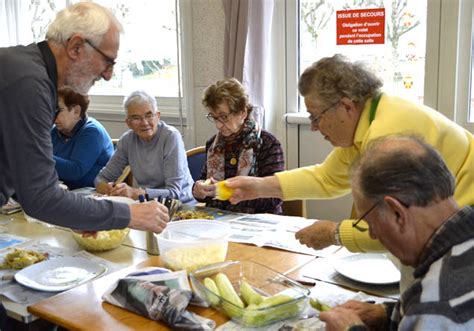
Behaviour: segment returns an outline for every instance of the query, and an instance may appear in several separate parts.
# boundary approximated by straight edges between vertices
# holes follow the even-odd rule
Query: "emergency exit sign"
[[[385,8],[377,8],[375,9],[349,10],[337,11],[337,45],[351,45],[384,44],[385,38]]]

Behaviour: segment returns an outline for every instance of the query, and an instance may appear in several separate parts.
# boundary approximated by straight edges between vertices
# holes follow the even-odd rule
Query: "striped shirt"
[[[401,295],[401,301],[394,309],[390,324],[390,330],[474,330],[474,209],[466,206],[450,218],[438,229],[426,246],[419,264],[414,271],[415,282]]]

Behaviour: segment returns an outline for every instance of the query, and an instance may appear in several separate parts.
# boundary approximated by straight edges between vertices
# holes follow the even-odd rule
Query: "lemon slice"
[[[234,190],[230,188],[226,185],[226,181],[221,181],[216,183],[216,199],[224,201],[230,199],[234,192]]]

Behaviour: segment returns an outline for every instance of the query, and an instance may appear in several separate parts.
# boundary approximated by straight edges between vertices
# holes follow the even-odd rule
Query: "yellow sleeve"
[[[339,234],[342,245],[346,247],[349,251],[354,252],[363,252],[370,253],[381,252],[385,252],[388,250],[377,240],[371,239],[369,235],[369,231],[360,231],[353,227],[352,226],[353,220],[343,220],[339,227]],[[368,224],[364,221],[362,221],[358,224],[363,228],[368,228]]]
[[[349,168],[353,161],[359,154],[356,148],[352,147],[350,148],[334,148],[326,158],[323,163],[317,165],[304,167],[281,172],[275,174],[279,180],[284,200],[307,199],[330,199],[350,193]]]

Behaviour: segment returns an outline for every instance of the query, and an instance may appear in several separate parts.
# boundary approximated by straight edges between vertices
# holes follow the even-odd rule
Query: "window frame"
[[[191,115],[187,113],[187,109],[193,109],[190,105],[192,101],[193,82],[192,77],[192,28],[191,24],[192,15],[191,0],[176,0],[179,4],[179,16],[178,20],[180,25],[180,45],[181,87],[181,103],[178,97],[156,97],[158,107],[161,113],[161,118],[171,125],[179,127],[182,125],[181,132],[183,133],[185,127],[192,126],[193,119]],[[122,105],[125,95],[90,94],[91,103],[88,112],[94,117],[99,120],[114,122],[123,122],[125,115]],[[193,137],[194,133],[187,130],[186,136]]]
[[[474,13],[474,0],[454,0],[449,2],[440,0],[429,0],[427,4],[427,36],[425,68],[424,103],[437,110],[468,130],[474,133],[474,123],[468,123],[469,108],[472,37],[474,33],[472,24]],[[298,0],[286,1],[286,55],[287,85],[286,91],[287,97],[287,113],[285,117],[286,122],[290,124],[310,124],[305,110],[300,107],[297,88],[298,72],[299,41],[298,30]]]

